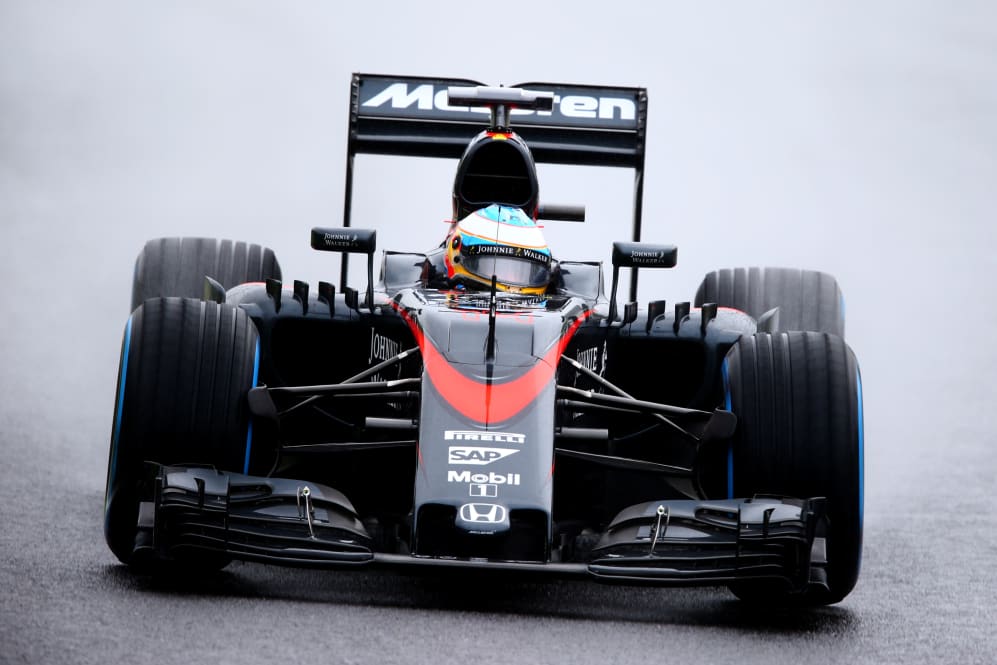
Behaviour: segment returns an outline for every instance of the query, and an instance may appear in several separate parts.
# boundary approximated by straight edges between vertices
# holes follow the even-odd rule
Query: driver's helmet
[[[490,288],[492,277],[496,278],[497,290],[528,294],[544,294],[550,280],[552,259],[541,230],[533,219],[519,208],[497,205],[491,205],[474,212],[454,224],[447,238],[445,264],[452,285],[478,289]]]

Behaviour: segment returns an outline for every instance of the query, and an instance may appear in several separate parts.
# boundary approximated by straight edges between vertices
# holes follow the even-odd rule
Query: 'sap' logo
[[[511,449],[468,446],[449,446],[448,455],[449,464],[486,465],[519,452],[519,449]]]

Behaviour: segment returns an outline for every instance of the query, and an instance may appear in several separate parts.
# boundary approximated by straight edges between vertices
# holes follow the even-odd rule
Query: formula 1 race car
[[[105,508],[105,537],[115,556],[138,571],[179,567],[219,568],[233,559],[311,567],[385,566],[491,570],[662,585],[724,585],[751,602],[814,605],[838,602],[852,590],[859,573],[862,546],[863,444],[861,380],[855,356],[844,341],[844,308],[839,286],[827,273],[781,268],[724,269],[707,274],[692,303],[636,302],[638,270],[674,267],[676,247],[640,242],[647,95],[644,89],[533,83],[500,89],[462,80],[356,75],[352,79],[344,226],[311,230],[311,246],[343,257],[339,290],[330,282],[285,284],[273,251],[255,244],[200,238],[163,238],[147,242],[135,265],[132,308],[124,333],[111,442]],[[376,232],[350,226],[354,155],[361,153],[459,158],[453,192],[454,219],[443,245],[424,253],[386,251],[374,281]],[[632,236],[613,243],[610,295],[606,297],[602,264],[555,258],[543,242],[536,220],[582,220],[583,207],[540,202],[535,161],[631,168],[636,172]],[[348,255],[366,256],[367,284],[357,289],[346,285]],[[630,271],[630,299],[617,304],[621,268]]]

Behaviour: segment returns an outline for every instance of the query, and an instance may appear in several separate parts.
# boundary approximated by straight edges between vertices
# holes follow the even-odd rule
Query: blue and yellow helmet
[[[534,220],[519,208],[497,205],[490,205],[470,214],[456,223],[447,239],[445,264],[451,283],[476,288],[490,288],[492,277],[496,278],[497,290],[527,294],[541,294],[545,292],[550,281],[552,258],[541,231]]]

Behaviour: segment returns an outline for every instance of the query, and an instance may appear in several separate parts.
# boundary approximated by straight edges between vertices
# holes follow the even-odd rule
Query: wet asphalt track
[[[842,4],[833,9],[734,10],[702,16],[672,8],[659,17],[667,38],[654,42],[645,26],[634,42],[647,45],[609,65],[555,33],[553,45],[574,55],[561,65],[476,54],[456,68],[438,44],[414,53],[367,46],[326,9],[303,5],[282,14],[255,5],[218,4],[212,10],[138,8],[132,3],[5,3],[0,8],[0,649],[3,663],[303,663],[647,663],[987,663],[996,662],[997,528],[993,499],[997,485],[997,300],[994,217],[997,176],[997,25],[990,5],[966,3],[957,11],[920,3]],[[652,94],[645,238],[681,245],[680,270],[645,282],[673,301],[691,295],[703,271],[737,263],[796,264],[835,272],[848,298],[848,337],[863,367],[867,435],[866,548],[859,586],[841,605],[809,612],[760,613],[744,608],[721,589],[668,590],[470,578],[452,579],[363,572],[321,573],[236,564],[210,580],[156,580],[134,577],[118,565],[101,540],[101,510],[116,369],[134,256],[147,237],[184,233],[246,238],[274,246],[289,278],[338,275],[306,250],[306,230],[338,216],[347,74],[354,70],[647,84]],[[588,18],[573,28],[601,31],[610,44],[630,44],[621,23]],[[406,232],[404,242],[419,249],[436,240],[437,230]],[[565,254],[579,251],[551,229],[548,239]],[[374,11],[358,9],[349,20],[369,25]],[[410,11],[392,26],[423,20]]]

